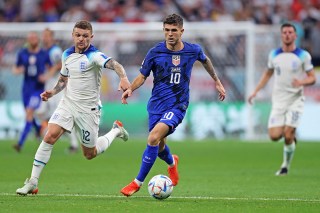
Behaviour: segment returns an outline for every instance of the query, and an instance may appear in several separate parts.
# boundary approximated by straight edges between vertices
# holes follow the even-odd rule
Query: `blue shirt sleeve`
[[[195,43],[196,47],[197,51],[198,49],[198,59],[197,60],[201,61],[199,62],[204,62],[205,61],[207,56],[204,54],[203,50],[200,45],[196,44]]]
[[[142,74],[147,77],[149,76],[153,67],[154,64],[153,57],[154,59],[152,51],[150,50],[147,54],[145,58],[142,63],[142,65],[140,69],[141,74]]]

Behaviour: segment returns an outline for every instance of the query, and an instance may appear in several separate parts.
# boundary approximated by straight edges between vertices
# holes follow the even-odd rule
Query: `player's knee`
[[[281,139],[282,137],[282,135],[269,135],[271,140],[275,142]]]
[[[285,144],[290,144],[294,142],[294,136],[290,134],[286,135],[285,135],[284,139],[285,137]]]
[[[148,144],[153,146],[158,145],[160,141],[157,135],[155,134],[150,134],[148,138]]]
[[[56,133],[51,131],[48,131],[45,136],[44,138],[44,142],[45,141],[48,143],[53,144],[58,140],[59,136],[60,135]]]

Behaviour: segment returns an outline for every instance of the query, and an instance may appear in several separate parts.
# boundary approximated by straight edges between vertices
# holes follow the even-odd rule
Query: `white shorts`
[[[95,147],[97,141],[99,129],[99,125],[101,113],[98,109],[95,110],[90,113],[79,112],[72,109],[66,105],[60,102],[59,106],[54,112],[49,121],[49,123],[57,124],[63,128],[70,133],[73,128],[75,128],[75,134],[83,146],[90,148]]]
[[[38,108],[36,112],[40,117],[41,120],[49,120],[49,119],[53,114],[56,108],[57,108],[60,101],[63,95],[63,91],[61,91],[61,92],[56,95],[55,95],[47,101],[42,101],[39,108]]]
[[[272,109],[269,117],[268,128],[286,126],[297,128],[300,122],[303,113],[304,105],[304,98],[302,97],[300,98],[299,98],[294,102],[290,104],[289,104],[285,107],[272,107]]]

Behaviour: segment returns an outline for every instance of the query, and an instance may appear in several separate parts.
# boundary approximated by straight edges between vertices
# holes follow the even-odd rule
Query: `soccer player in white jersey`
[[[42,40],[43,48],[47,51],[53,66],[48,70],[47,75],[47,79],[45,85],[45,91],[53,88],[57,82],[59,78],[60,74],[59,74],[62,66],[61,59],[62,54],[62,50],[55,42],[54,33],[51,29],[47,28],[42,32]],[[50,100],[41,103],[40,107],[37,112],[42,122],[41,127],[42,125],[42,134],[46,131],[48,124],[49,119],[57,107],[63,95],[63,91],[53,96]],[[66,134],[69,136],[70,147],[69,145],[69,152],[72,153],[77,151],[79,146],[76,135],[74,129],[70,134]]]
[[[264,73],[254,91],[248,98],[250,105],[257,94],[267,83],[274,74],[274,82],[272,96],[272,109],[270,115],[268,124],[269,136],[273,141],[277,141],[283,137],[284,139],[283,162],[280,168],[276,173],[277,176],[283,175],[287,175],[293,157],[297,142],[295,133],[303,113],[304,101],[303,87],[314,84],[316,80],[310,54],[305,50],[296,47],[295,42],[296,38],[297,38],[295,26],[289,23],[286,23],[281,26],[281,36],[282,44],[281,48],[275,49],[270,52],[268,62],[268,68]]]
[[[100,114],[100,84],[102,68],[107,68],[115,71],[119,77],[120,81],[118,90],[122,89],[124,91],[130,87],[130,83],[127,77],[123,66],[115,60],[96,49],[91,43],[93,36],[92,25],[86,21],[80,21],[75,24],[72,35],[74,46],[64,51],[62,57],[62,67],[60,73],[61,75],[55,87],[51,90],[44,91],[40,96],[44,102],[61,91],[65,88],[63,97],[54,113],[49,120],[48,130],[35,155],[32,169],[31,178],[26,180],[24,187],[16,189],[16,193],[21,195],[34,194],[38,193],[38,181],[41,173],[44,167],[49,161],[53,147],[56,142],[65,131],[69,132],[74,128],[80,140],[84,156],[89,160],[104,152],[111,144],[116,137],[122,138],[124,141],[128,140],[128,133],[123,127],[121,121],[115,121],[111,130],[105,135],[98,137]]]

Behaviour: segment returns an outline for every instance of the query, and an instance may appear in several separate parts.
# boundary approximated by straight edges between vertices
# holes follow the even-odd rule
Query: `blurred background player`
[[[53,66],[48,70],[47,75],[47,79],[45,85],[45,90],[53,89],[58,80],[60,75],[60,71],[62,66],[61,61],[62,50],[56,43],[54,37],[54,32],[47,27],[42,33],[42,41],[43,47],[48,53]],[[54,111],[57,107],[62,97],[63,93],[62,91],[56,95],[46,102],[42,102],[40,107],[37,111],[37,113],[41,119],[42,123],[41,122],[42,135],[46,133],[48,122]],[[70,131],[72,133],[68,134],[70,143],[69,152],[74,152],[78,151],[78,147],[79,147],[78,143],[77,138],[74,131]]]
[[[304,105],[304,100],[303,87],[314,84],[316,80],[310,54],[304,50],[296,47],[295,41],[297,37],[295,26],[289,23],[286,23],[281,26],[281,35],[282,45],[281,47],[270,52],[268,62],[268,68],[264,73],[253,93],[248,99],[249,103],[252,104],[253,99],[257,94],[267,83],[273,75],[275,76],[272,97],[272,109],[270,114],[268,126],[269,130],[269,136],[273,141],[277,141],[283,137],[284,138],[283,162],[280,168],[276,173],[276,175],[286,175],[293,157],[297,142],[295,134],[303,113]]]
[[[40,126],[34,117],[34,113],[37,108],[39,108],[41,100],[40,95],[44,90],[44,84],[46,79],[45,74],[46,70],[51,67],[51,62],[48,55],[46,51],[40,48],[40,40],[38,34],[34,32],[29,32],[27,36],[27,46],[21,49],[18,54],[16,64],[13,69],[13,74],[23,74],[24,76],[22,90],[22,95],[26,118],[25,119],[25,125],[23,130],[20,136],[18,143],[14,145],[14,149],[19,153],[33,125],[35,128],[37,137],[40,137]]]
[[[221,102],[225,99],[225,90],[216,73],[211,61],[203,52],[202,48],[197,44],[193,44],[182,41],[182,35],[184,31],[183,24],[183,20],[179,15],[173,14],[166,17],[163,23],[163,30],[165,37],[165,41],[159,43],[148,52],[144,60],[140,69],[140,73],[134,80],[130,88],[123,93],[122,98],[122,103],[127,104],[126,99],[132,95],[132,92],[139,88],[150,74],[153,70],[154,82],[152,91],[152,95],[148,102],[149,124],[149,134],[147,142],[147,147],[143,153],[141,165],[139,173],[135,179],[121,190],[121,193],[126,196],[130,196],[139,190],[158,156],[168,164],[168,174],[174,186],[178,184],[179,176],[177,168],[179,159],[177,155],[172,155],[169,148],[166,144],[167,136],[173,133],[178,125],[182,122],[189,104],[189,86],[193,64],[199,60],[215,82]]]
[[[74,45],[63,52],[62,59],[62,66],[59,79],[55,87],[51,90],[47,90],[41,93],[42,100],[46,101],[66,88],[61,101],[49,121],[48,130],[39,146],[35,156],[32,169],[31,178],[26,180],[24,187],[16,189],[16,193],[21,195],[34,194],[38,192],[38,181],[44,167],[48,162],[51,156],[52,150],[54,145],[64,132],[70,132],[74,128],[77,135],[81,140],[81,145],[83,153],[86,159],[90,160],[103,153],[111,144],[116,137],[122,138],[126,142],[129,136],[127,132],[120,121],[115,121],[111,130],[106,134],[102,136],[98,137],[101,112],[100,92],[102,69],[107,68],[115,71],[120,79],[118,90],[126,90],[131,86],[126,74],[122,65],[112,58],[107,56],[92,45],[91,41],[93,37],[92,25],[87,21],[79,21],[74,26],[72,36]]]

